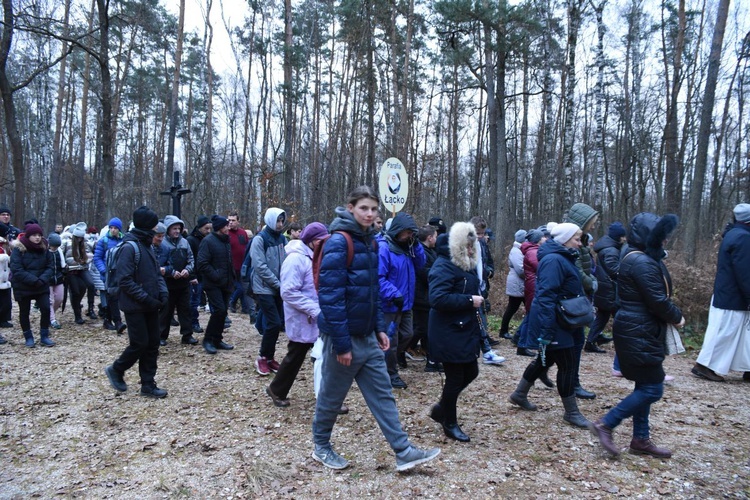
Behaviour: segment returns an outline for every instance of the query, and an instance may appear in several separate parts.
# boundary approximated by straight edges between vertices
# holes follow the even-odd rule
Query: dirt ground
[[[689,355],[667,359],[666,370],[675,377],[651,412],[652,439],[674,451],[673,459],[660,460],[624,453],[618,460],[605,457],[588,431],[571,427],[562,421],[562,407],[556,391],[535,387],[529,395],[540,411],[523,413],[506,401],[530,359],[517,356],[507,340],[497,350],[508,359],[503,366],[480,365],[480,376],[459,399],[459,423],[472,440],[467,445],[447,440],[438,425],[426,417],[430,405],[438,399],[442,381],[440,375],[423,373],[423,363],[412,362],[401,374],[410,387],[396,393],[402,423],[416,446],[443,448],[440,458],[404,474],[395,472],[395,460],[355,385],[347,400],[352,412],[339,418],[332,440],[337,451],[352,461],[351,468],[335,473],[310,459],[314,403],[311,364],[306,364],[290,395],[291,408],[274,408],[264,390],[270,379],[258,376],[251,367],[261,339],[246,317],[236,314],[225,338],[237,348],[211,357],[200,348],[180,345],[176,327],[160,355],[157,382],[170,392],[165,401],[139,397],[137,370],[127,372],[128,392],[119,395],[111,388],[103,371],[126,345],[127,337],[104,331],[98,321],[78,327],[68,311],[62,317],[63,329],[53,332],[57,347],[25,349],[19,328],[2,332],[10,342],[0,348],[0,497],[155,498],[361,497],[556,498],[651,498],[668,494],[674,498],[746,498],[750,496],[750,435],[748,426],[750,383],[742,381],[741,374],[731,374],[725,384],[694,379],[689,372],[693,362]],[[612,347],[607,354],[583,354],[582,385],[598,394],[596,400],[579,402],[587,418],[598,418],[631,391],[631,382],[611,377]],[[616,430],[616,441],[625,449],[632,428],[629,420]],[[277,360],[284,356],[286,344],[280,341]]]

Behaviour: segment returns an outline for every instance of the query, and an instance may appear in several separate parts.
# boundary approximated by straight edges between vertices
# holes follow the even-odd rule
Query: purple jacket
[[[285,247],[286,257],[281,266],[280,277],[280,293],[284,303],[286,334],[291,341],[302,343],[314,343],[319,335],[317,320],[320,310],[317,292],[314,285],[312,270],[312,263],[313,251],[300,240],[292,240]]]

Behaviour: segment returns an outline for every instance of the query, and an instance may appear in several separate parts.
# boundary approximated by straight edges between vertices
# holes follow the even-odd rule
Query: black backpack
[[[118,297],[120,291],[119,282],[115,277],[118,262],[121,250],[126,242],[133,246],[135,253],[135,263],[136,271],[140,260],[140,249],[138,243],[134,241],[124,241],[119,243],[114,247],[107,250],[105,258],[106,271],[105,278],[105,285],[107,294],[114,297]]]

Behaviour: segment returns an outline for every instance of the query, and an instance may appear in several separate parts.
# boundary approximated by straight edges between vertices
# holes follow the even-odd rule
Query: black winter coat
[[[594,296],[594,303],[596,307],[605,311],[616,311],[616,294],[617,278],[619,271],[620,251],[622,244],[607,235],[605,235],[595,243],[594,250],[597,255],[597,264],[595,274],[598,281],[598,288]]]
[[[199,249],[201,243],[205,236],[200,232],[197,226],[186,239],[190,246],[193,255],[195,260],[195,264],[193,270],[194,275],[201,281],[201,277],[198,269],[197,260]]]
[[[218,289],[231,290],[234,286],[234,269],[232,261],[229,236],[216,232],[212,232],[205,237],[201,243],[198,251],[197,266],[199,273],[202,278],[203,287],[207,289]]]
[[[442,235],[438,238],[437,251],[438,256],[429,274],[429,295],[431,308],[428,326],[430,360],[438,362],[461,363],[475,362],[479,354],[481,333],[477,310],[473,305],[472,295],[477,295],[480,284],[476,270],[465,271],[451,261],[447,235]]]
[[[681,311],[671,300],[672,285],[669,273],[661,260],[664,254],[661,244],[671,230],[663,234],[657,217],[652,214],[639,214],[631,222],[631,231],[628,237],[629,250],[621,259],[618,281],[620,304],[613,325],[613,337],[622,373],[627,379],[643,383],[654,384],[662,382],[665,376],[662,365],[665,355],[666,324],[678,324],[682,317]]]
[[[166,304],[168,296],[166,285],[164,280],[160,273],[160,268],[151,243],[151,238],[144,232],[140,237],[135,234],[139,230],[133,230],[124,235],[123,242],[133,241],[138,244],[140,256],[136,266],[136,251],[130,243],[123,243],[121,248],[118,252],[117,265],[115,271],[115,281],[119,283],[119,308],[125,313],[141,313],[158,311],[162,304]]]
[[[53,258],[43,241],[43,249],[39,250],[28,249],[17,239],[12,242],[13,249],[10,258],[11,283],[15,299],[33,297],[43,293],[49,293],[49,286],[53,277]]]
[[[413,309],[425,310],[429,310],[430,306],[429,301],[429,273],[433,264],[435,263],[437,256],[435,249],[427,247],[420,243],[425,253],[426,259],[425,265],[416,270],[416,283],[414,303]]]

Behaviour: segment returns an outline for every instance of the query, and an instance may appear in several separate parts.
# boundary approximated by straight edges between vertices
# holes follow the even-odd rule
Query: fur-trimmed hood
[[[627,237],[627,242],[630,247],[641,251],[658,261],[665,257],[666,253],[663,247],[663,243],[675,229],[679,223],[679,217],[673,214],[667,214],[661,217],[651,213],[644,212],[634,216],[630,223],[630,230]]]
[[[17,238],[10,243],[11,249],[18,248],[22,252],[27,252],[27,247],[21,242],[20,238]],[[43,247],[40,251],[47,251],[48,247],[47,240],[43,237],[40,243]]]
[[[465,222],[457,222],[452,225],[446,239],[441,237],[446,248],[443,253],[448,255],[452,263],[464,271],[471,271],[476,269],[480,260],[481,250],[480,244],[477,238],[476,230],[473,224]],[[473,255],[469,254],[467,243],[471,243],[474,247]]]

